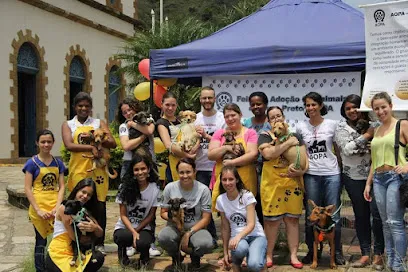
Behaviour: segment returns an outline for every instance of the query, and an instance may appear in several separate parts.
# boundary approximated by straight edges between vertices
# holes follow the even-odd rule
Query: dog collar
[[[329,232],[334,228],[336,223],[334,221],[330,226],[326,228],[322,228],[317,225],[314,225],[315,228],[321,232],[325,233]]]

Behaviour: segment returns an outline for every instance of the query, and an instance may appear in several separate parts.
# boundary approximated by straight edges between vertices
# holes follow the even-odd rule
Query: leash
[[[77,228],[76,223],[81,221],[85,214],[85,208],[82,208],[77,215],[73,218],[74,230],[75,237],[76,241],[78,254],[80,266],[80,271],[83,271],[83,265],[81,253],[80,248],[80,244],[77,232]]]

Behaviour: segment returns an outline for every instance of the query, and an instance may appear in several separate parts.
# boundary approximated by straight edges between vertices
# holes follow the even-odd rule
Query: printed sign
[[[260,75],[232,76],[219,76],[203,77],[202,82],[202,86],[209,86],[213,87],[216,93],[216,109],[222,111],[223,107],[228,103],[237,103],[243,113],[244,118],[254,116],[249,109],[249,96],[252,92],[261,91],[265,93],[268,97],[268,106],[278,106],[282,108],[286,117],[287,122],[293,127],[300,121],[307,120],[302,99],[303,96],[311,91],[317,92],[321,94],[328,109],[328,114],[324,117],[337,120],[341,120],[340,110],[342,102],[349,94],[360,94],[361,82],[361,72],[349,72],[345,73],[325,73],[303,74],[282,74]]]
[[[390,2],[364,6],[365,18],[366,58],[366,77],[364,85],[362,102],[361,107],[362,110],[371,110],[371,99],[377,92],[386,92],[391,96],[393,103],[393,110],[400,111],[408,111],[408,6],[408,2],[404,1],[402,2]]]

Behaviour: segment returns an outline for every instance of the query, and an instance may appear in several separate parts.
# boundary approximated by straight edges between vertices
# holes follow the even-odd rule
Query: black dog
[[[152,123],[154,123],[154,121],[150,114],[147,113],[143,111],[142,111],[135,114],[132,119],[135,123],[143,125],[148,125]],[[130,127],[129,130],[129,139],[134,139],[139,137],[144,134],[143,133],[136,129],[132,127]],[[143,143],[140,145],[149,145],[149,143],[148,139],[145,139]]]
[[[363,119],[359,119],[357,122],[355,127],[357,132],[362,135],[362,134],[366,133],[370,126],[370,124],[368,120]]]
[[[92,255],[95,256],[95,241],[96,237],[93,233],[89,233],[83,232],[75,225],[81,222],[88,222],[92,221],[92,220],[80,201],[71,200],[67,200],[62,203],[65,207],[64,215],[71,215],[75,223],[72,228],[76,228],[76,232],[78,237],[78,243],[81,239],[81,237],[87,235],[91,237],[91,244],[85,244],[79,243],[79,247],[80,251],[78,253],[78,248],[77,241],[72,241],[71,244],[73,251],[73,257],[70,263],[71,267],[75,265],[79,253],[81,254],[81,259],[84,260],[85,256],[84,254],[87,250],[92,249]],[[96,259],[92,259],[91,262],[96,262]]]

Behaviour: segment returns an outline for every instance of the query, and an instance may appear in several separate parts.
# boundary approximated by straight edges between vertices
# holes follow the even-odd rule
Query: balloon
[[[155,103],[157,107],[161,108],[162,100],[163,96],[166,92],[166,89],[163,87],[159,85],[155,85],[154,90],[154,96],[153,94],[154,103]]]
[[[143,82],[139,84],[134,88],[134,94],[135,98],[141,101],[147,100],[150,96],[150,82]]]
[[[161,86],[170,87],[177,83],[177,78],[164,78],[162,79],[157,80],[157,84]]]
[[[138,65],[138,68],[140,72],[145,78],[149,80],[150,79],[149,74],[150,64],[150,60],[148,59],[144,59],[140,61]]]
[[[155,137],[154,140],[154,151],[156,154],[163,153],[166,149],[163,143],[159,137]]]

